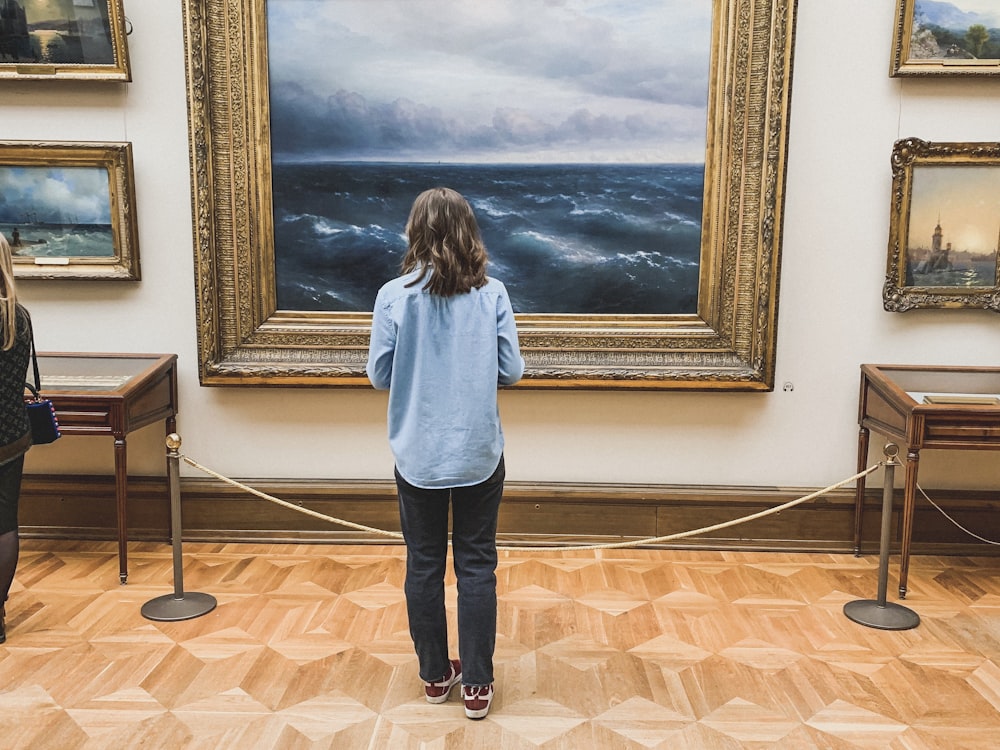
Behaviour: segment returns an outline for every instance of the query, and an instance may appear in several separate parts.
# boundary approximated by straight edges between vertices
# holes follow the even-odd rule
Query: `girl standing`
[[[467,717],[477,719],[487,716],[494,694],[493,656],[496,636],[496,527],[504,480],[503,439],[497,402],[497,387],[518,382],[524,370],[512,308],[504,284],[486,275],[487,254],[470,204],[456,191],[441,186],[421,193],[415,200],[406,227],[408,249],[402,264],[402,275],[382,286],[375,301],[367,374],[376,389],[389,390],[388,431],[394,459],[402,529],[407,549],[405,591],[409,623],[428,702],[446,702],[453,686],[461,681]],[[453,518],[452,541],[458,596],[459,660],[449,659],[444,587],[448,540],[449,504]]]

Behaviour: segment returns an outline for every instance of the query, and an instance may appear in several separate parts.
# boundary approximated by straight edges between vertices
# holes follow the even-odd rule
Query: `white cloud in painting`
[[[545,161],[696,162],[703,161],[712,3],[707,0],[604,2],[597,0],[481,0],[475,3],[440,0],[287,0],[267,4],[273,139],[277,156],[457,161]]]
[[[106,169],[84,167],[58,168],[30,167],[0,167],[0,221],[15,223],[27,223],[31,221],[62,223],[109,224],[111,220]]]

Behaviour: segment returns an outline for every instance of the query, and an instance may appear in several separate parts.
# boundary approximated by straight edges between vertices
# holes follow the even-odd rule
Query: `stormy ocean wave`
[[[106,224],[0,224],[0,230],[11,244],[14,256],[37,257],[113,257],[115,253],[113,228]]]
[[[404,227],[414,197],[427,188],[444,185],[463,193],[474,208],[491,260],[489,273],[506,284],[516,312],[566,314],[675,314],[695,312],[697,302],[703,187],[703,165],[464,165],[377,163],[274,163],[273,168],[274,225],[278,306],[288,310],[370,311],[379,286],[396,275],[406,247]]]

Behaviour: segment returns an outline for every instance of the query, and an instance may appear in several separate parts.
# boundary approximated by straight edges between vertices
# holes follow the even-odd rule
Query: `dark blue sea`
[[[113,227],[109,224],[70,224],[0,223],[0,230],[11,244],[14,256],[39,257],[115,257],[115,241]]]
[[[424,190],[441,184],[461,192],[472,204],[491,260],[489,274],[506,283],[515,312],[563,314],[678,314],[696,312],[703,196],[703,165],[474,165],[335,163],[274,163],[273,182],[277,299],[279,309],[307,311],[371,311],[379,286],[397,275],[406,248],[405,225],[413,199]]]

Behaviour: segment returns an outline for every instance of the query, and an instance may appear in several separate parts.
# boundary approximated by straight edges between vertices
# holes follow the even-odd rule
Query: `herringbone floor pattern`
[[[399,546],[185,545],[185,590],[213,594],[220,604],[208,615],[174,624],[145,620],[139,610],[146,601],[174,591],[169,545],[132,544],[129,584],[118,586],[116,548],[110,543],[27,541],[8,607],[8,642],[0,648],[0,748],[183,748],[211,749],[298,748],[566,748],[906,748],[996,748],[1000,742],[1000,558],[912,558],[907,605],[921,616],[919,628],[888,632],[857,625],[842,615],[845,602],[877,596],[877,558],[819,554],[776,554],[646,550],[501,552],[499,578],[498,696],[487,720],[467,721],[456,695],[443,706],[425,703],[408,634],[403,597],[404,551]],[[456,590],[449,580],[451,613]]]

